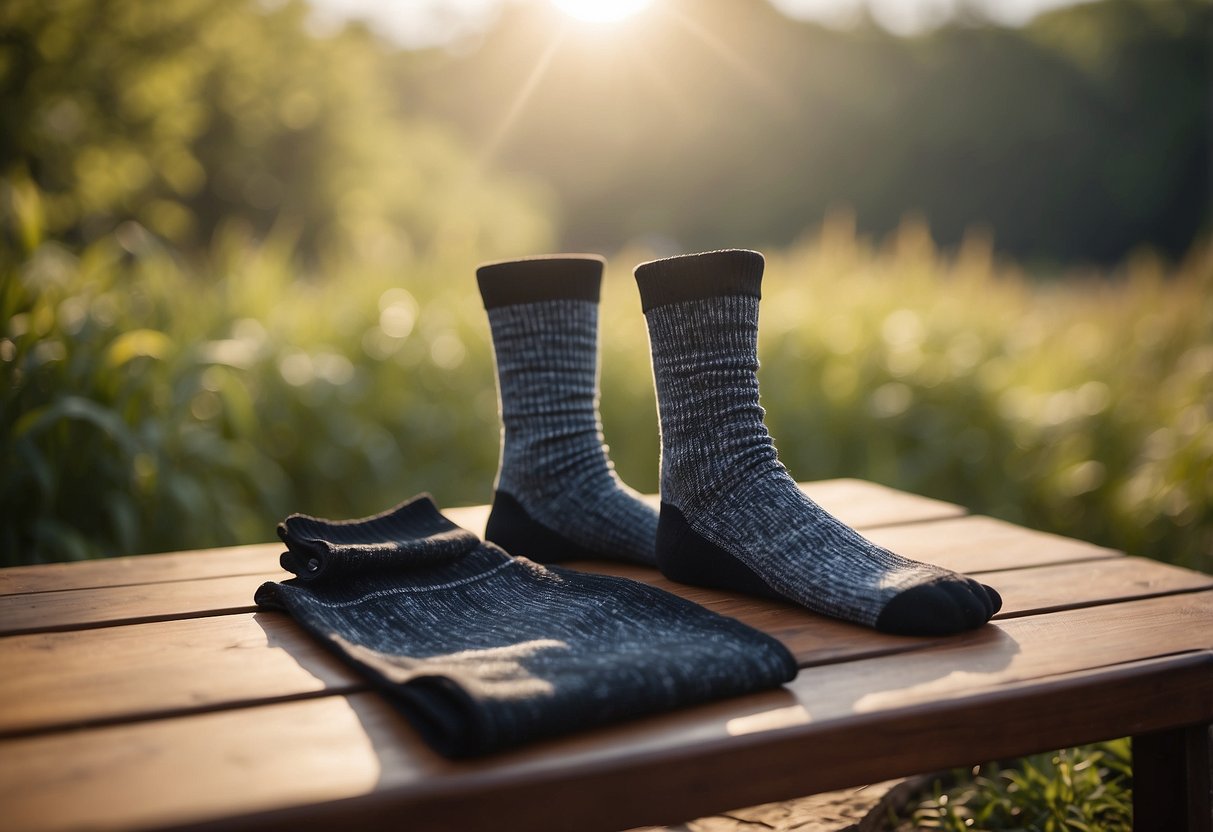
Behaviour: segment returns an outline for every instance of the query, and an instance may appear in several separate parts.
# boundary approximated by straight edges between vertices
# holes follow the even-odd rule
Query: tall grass
[[[11,564],[266,540],[289,510],[341,516],[368,514],[424,489],[446,506],[489,500],[497,453],[496,397],[487,325],[471,278],[477,255],[454,242],[386,267],[323,260],[303,273],[291,260],[295,242],[285,228],[258,242],[232,226],[219,234],[206,257],[188,260],[130,222],[80,251],[41,239],[29,205],[37,194],[9,193],[20,231],[0,254],[0,563]],[[992,256],[989,244],[974,236],[957,252],[938,252],[924,228],[911,223],[883,246],[861,239],[843,216],[786,251],[769,252],[760,341],[763,402],[784,462],[800,480],[854,475],[965,504],[975,510],[1205,570],[1213,567],[1213,252],[1202,244],[1177,266],[1142,254],[1112,272],[1041,281]],[[602,399],[605,433],[623,478],[646,491],[657,486],[658,441],[645,327],[628,269],[653,252],[637,249],[615,253],[604,289]]]

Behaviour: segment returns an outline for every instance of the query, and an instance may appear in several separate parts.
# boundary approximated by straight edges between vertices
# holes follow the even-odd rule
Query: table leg
[[[1213,776],[1210,771],[1213,754],[1213,725],[1205,724],[1178,728],[1132,737],[1134,829],[1140,832],[1155,830],[1175,830],[1179,832],[1213,832]]]

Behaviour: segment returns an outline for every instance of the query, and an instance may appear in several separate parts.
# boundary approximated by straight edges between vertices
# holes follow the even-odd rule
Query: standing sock
[[[758,311],[763,259],[756,251],[727,250],[642,263],[635,271],[650,336],[662,439],[660,523],[657,546],[658,565],[669,578],[683,582],[789,599],[817,612],[899,634],[948,634],[982,625],[1001,607],[1001,599],[993,589],[948,570],[904,558],[868,541],[804,495],[778,459],[759,404],[757,345]]]
[[[489,264],[478,268],[477,277],[491,327],[496,362],[503,429],[501,461],[486,537],[511,553],[546,563],[580,557],[608,558],[653,564],[658,514],[617,478],[604,443],[598,409],[597,342],[598,301],[604,261],[593,256],[555,256]]]

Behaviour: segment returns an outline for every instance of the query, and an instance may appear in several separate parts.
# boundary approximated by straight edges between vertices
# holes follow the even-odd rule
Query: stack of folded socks
[[[741,623],[653,587],[630,580],[543,566],[482,541],[444,517],[426,495],[374,517],[338,523],[294,514],[278,527],[287,548],[281,564],[297,577],[282,583],[266,582],[255,594],[259,605],[288,611],[300,624],[372,680],[397,703],[421,734],[442,753],[457,757],[482,754],[546,736],[777,686],[796,676],[797,664],[782,643]]]

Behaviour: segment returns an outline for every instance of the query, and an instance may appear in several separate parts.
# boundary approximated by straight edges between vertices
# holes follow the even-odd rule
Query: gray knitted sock
[[[653,564],[658,513],[618,479],[604,444],[598,408],[597,343],[598,298],[604,261],[592,256],[555,256],[489,264],[478,268],[477,277],[491,326],[496,361],[503,428],[501,463],[486,538],[514,554],[547,563],[579,557],[619,559]]]
[[[683,582],[785,598],[822,613],[898,634],[946,634],[982,625],[1002,605],[997,593],[977,582],[938,567],[906,559],[872,543],[805,497],[779,461],[759,404],[757,346],[758,309],[763,259],[756,251],[731,250],[657,260],[637,267],[636,275],[649,328],[662,436],[661,487],[662,501],[657,548],[658,565],[668,577]]]

